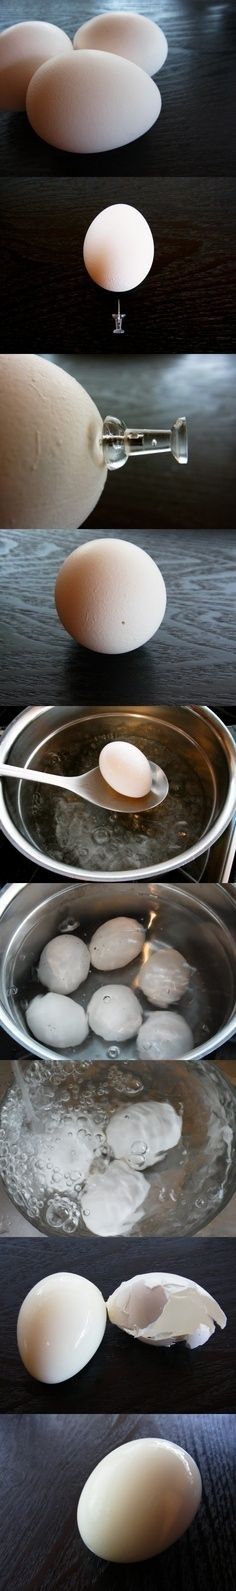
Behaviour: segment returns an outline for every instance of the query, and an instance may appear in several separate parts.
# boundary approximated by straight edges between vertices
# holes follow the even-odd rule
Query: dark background
[[[116,1411],[133,1413],[142,1408],[142,1412],[168,1411],[232,1411],[235,1407],[235,1346],[236,1312],[235,1239],[208,1238],[184,1240],[113,1238],[61,1238],[3,1238],[0,1244],[1,1311],[0,1320],[0,1412],[112,1412],[116,1404]],[[85,1276],[100,1288],[105,1300],[123,1280],[139,1273],[163,1269],[195,1280],[217,1299],[229,1319],[223,1332],[216,1326],[215,1334],[205,1346],[194,1351],[181,1344],[169,1350],[149,1347],[132,1339],[109,1323],[97,1353],[77,1376],[57,1386],[45,1386],[28,1375],[19,1357],[16,1341],[16,1325],[18,1312],[24,1297],[39,1279],[58,1270],[68,1270]]]
[[[178,1415],[120,1416],[114,1413],[110,1415],[72,1416],[1,1416],[0,1421],[0,1492],[1,1526],[0,1564],[2,1591],[53,1591],[88,1591],[98,1587],[110,1591],[157,1591],[186,1591],[230,1591],[235,1582],[236,1557],[234,1532],[236,1423],[234,1415]],[[121,1443],[145,1436],[158,1437],[177,1442],[189,1451],[199,1466],[203,1484],[203,1498],[200,1511],[188,1532],[160,1557],[140,1565],[112,1565],[94,1557],[85,1548],[77,1531],[76,1514],[80,1492],[92,1469],[110,1451]]]
[[[167,60],[158,77],[162,101],[162,111],[157,123],[145,136],[122,148],[104,154],[82,156],[63,153],[43,143],[33,132],[24,114],[1,114],[1,148],[6,180],[44,173],[58,176],[103,175],[147,174],[182,175],[230,175],[236,172],[234,51],[235,47],[235,0],[161,0],[160,6],[153,0],[127,0],[126,9],[139,11],[162,26],[167,37],[169,49]],[[72,37],[78,26],[95,14],[111,7],[102,0],[81,0],[80,6],[71,0],[47,0],[47,20],[59,25]],[[28,18],[38,17],[38,0],[10,0],[1,0],[0,27]]]
[[[36,173],[36,178],[23,183],[11,176],[10,183],[2,178],[1,207],[1,273],[0,344],[2,352],[65,348],[72,352],[78,347],[81,353],[114,353],[121,361],[127,352],[142,353],[213,349],[217,352],[231,352],[236,346],[235,315],[236,279],[236,180],[195,177],[191,179],[181,174],[181,165],[177,178],[159,176],[158,167],[152,178],[135,175],[130,179],[120,177],[55,180]],[[130,203],[144,214],[153,234],[155,249],[153,267],[143,283],[129,294],[122,294],[121,307],[125,313],[124,334],[114,340],[112,314],[118,305],[115,295],[99,289],[87,274],[83,261],[83,245],[86,232],[95,216],[108,205]]]
[[[226,681],[228,698],[233,702],[235,695],[235,613],[236,579],[235,543],[231,532],[176,532],[134,531],[122,534],[132,543],[141,546],[161,568],[167,588],[167,609],[161,627],[147,645],[118,657],[95,654],[77,645],[66,633],[59,621],[54,603],[54,587],[58,570],[74,547],[84,544],[86,533],[79,532],[12,531],[0,532],[1,587],[0,594],[0,667],[2,700],[15,711],[24,698],[28,704],[55,702],[93,704],[95,697],[101,705],[137,704],[142,700],[155,703],[172,701],[181,702],[188,700],[205,701],[216,696],[219,704],[224,700]],[[93,540],[92,530],[85,539]]]

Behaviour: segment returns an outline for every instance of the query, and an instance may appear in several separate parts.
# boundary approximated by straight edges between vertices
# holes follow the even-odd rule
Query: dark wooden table
[[[162,24],[168,40],[169,52],[167,61],[158,78],[162,99],[161,115],[154,127],[143,137],[120,149],[95,156],[75,156],[55,150],[36,137],[23,113],[16,115],[4,113],[1,118],[1,153],[7,182],[16,176],[24,181],[27,176],[45,173],[57,176],[118,175],[148,174],[181,175],[230,175],[236,172],[234,55],[235,49],[235,0],[161,0],[160,6],[151,0],[127,0],[126,10],[138,10]],[[77,6],[70,0],[47,0],[47,19],[62,26],[72,37],[77,26],[104,8],[104,0],[90,0]],[[12,0],[9,13],[9,0],[1,0],[0,18],[1,28],[24,18],[38,17],[38,0],[16,0]]]
[[[186,1591],[231,1591],[235,1583],[236,1559],[234,1522],[235,1504],[236,1417],[232,1415],[178,1415],[120,1416],[115,1413],[108,1415],[75,1416],[3,1416],[0,1420],[0,1488],[1,1534],[0,1555],[1,1591],[76,1591],[88,1591],[101,1587],[107,1591],[157,1591]],[[76,1513],[80,1492],[92,1469],[107,1453],[120,1444],[144,1436],[159,1437],[177,1442],[190,1452],[200,1468],[203,1485],[203,1498],[200,1511],[187,1534],[157,1559],[140,1565],[128,1566],[107,1564],[88,1553],[77,1532]]]
[[[33,1238],[17,1239],[10,1237],[0,1241],[0,1276],[1,1298],[0,1331],[0,1412],[111,1412],[115,1409],[120,1412],[189,1411],[232,1411],[235,1406],[235,1342],[236,1320],[235,1239],[203,1238],[175,1240],[130,1238]],[[98,1352],[79,1375],[59,1386],[44,1386],[27,1375],[19,1357],[16,1342],[16,1321],[21,1302],[31,1287],[42,1277],[59,1270],[67,1270],[86,1276],[98,1286],[106,1299],[122,1281],[138,1273],[162,1269],[185,1276],[198,1282],[218,1300],[228,1317],[228,1325],[222,1333],[217,1327],[215,1334],[204,1348],[192,1351],[181,1345],[166,1351],[145,1347],[109,1323]]]
[[[55,702],[92,704],[96,698],[101,705],[116,705],[171,701],[182,702],[187,700],[224,702],[226,687],[228,702],[235,702],[235,541],[231,532],[183,532],[127,531],[127,540],[143,547],[161,568],[167,588],[167,610],[161,628],[146,646],[122,657],[107,657],[89,652],[72,641],[59,623],[54,601],[54,588],[57,571],[74,547],[93,537],[93,533],[80,530],[76,535],[71,532],[0,532],[1,589],[0,594],[0,667],[2,704],[12,706],[12,716],[24,700],[29,704]]]
[[[203,177],[188,178],[180,173],[177,178],[160,176],[158,167],[152,178],[135,175],[131,180],[120,176],[58,179],[38,174],[24,183],[2,177],[1,208],[1,266],[0,351],[48,350],[61,347],[73,352],[76,344],[81,354],[113,352],[122,361],[126,353],[209,351],[231,353],[236,347],[235,314],[236,280],[236,179]],[[125,202],[133,205],[144,214],[153,234],[155,253],[151,272],[135,291],[122,296],[121,307],[126,316],[123,336],[114,338],[112,315],[118,304],[114,295],[101,290],[90,280],[83,263],[83,244],[86,231],[94,217],[108,205]]]

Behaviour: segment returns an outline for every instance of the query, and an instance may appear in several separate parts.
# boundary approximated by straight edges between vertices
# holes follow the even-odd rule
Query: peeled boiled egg
[[[141,968],[138,981],[139,985],[149,1002],[158,1007],[165,1009],[181,1000],[188,986],[191,974],[191,970],[184,958],[179,952],[165,945],[151,952],[148,959]]]
[[[86,49],[73,51],[61,60],[46,62],[32,78],[27,91],[26,108],[29,120],[35,132],[50,145],[75,153],[96,153],[126,145],[147,132],[159,116],[161,109],[161,98],[158,87],[141,67],[115,54]]]
[[[26,1012],[26,1018],[28,1026],[36,1039],[41,1043],[56,1049],[60,1049],[72,1047],[79,1045],[86,1039],[88,1032],[88,1022],[86,1014],[82,1006],[65,995],[53,992],[34,997],[28,1006]]]
[[[127,965],[138,956],[142,949],[145,937],[144,929],[136,919],[125,917],[115,917],[102,924],[93,934],[90,944],[90,952],[91,964],[99,971],[115,970]]]
[[[106,1307],[100,1290],[91,1282],[82,1276],[63,1271],[48,1276],[39,1281],[26,1296],[20,1308],[17,1324],[17,1340],[20,1356],[27,1371],[37,1380],[50,1384],[58,1384],[72,1377],[82,1370],[98,1349],[106,1328]]]
[[[107,473],[100,444],[102,433],[102,421],[97,409],[89,395],[77,381],[61,368],[35,354],[2,354],[0,358],[0,524],[2,528],[47,528],[76,530],[87,517],[96,504],[105,484]]]
[[[40,982],[46,986],[49,990],[68,995],[74,991],[87,978],[90,965],[90,953],[84,942],[79,938],[71,934],[63,933],[51,940],[44,948],[41,954],[38,969],[38,975]]]
[[[190,1454],[176,1444],[162,1439],[146,1437],[125,1443],[108,1453],[91,1473],[81,1493],[77,1513],[78,1528],[84,1542],[91,1552],[108,1561],[126,1563],[141,1562],[164,1551],[189,1528],[201,1503],[202,1489],[199,1469]]]
[[[33,20],[18,23],[4,30],[0,35],[0,109],[5,110],[21,110],[25,109],[26,94],[30,80],[33,75],[41,65],[51,57],[65,56],[72,53],[72,43],[68,36],[58,27],[45,21]]]
[[[90,1027],[93,1032],[109,1042],[113,1040],[124,1042],[137,1034],[142,1022],[142,1010],[137,997],[129,986],[116,983],[105,985],[94,992],[88,1006],[87,1013]]]
[[[144,280],[151,268],[154,254],[153,236],[149,226],[143,215],[131,205],[121,203],[109,206],[95,217],[88,229],[84,241],[83,254],[85,266],[90,277],[102,288],[112,292],[130,291]]]
[[[112,1116],[107,1128],[107,1142],[115,1157],[122,1158],[134,1169],[150,1167],[165,1153],[179,1142],[182,1129],[182,1119],[168,1102],[156,1102],[152,1100],[145,1102],[137,1101],[115,1111]]]
[[[137,1047],[140,1060],[165,1060],[181,1058],[193,1049],[193,1034],[185,1019],[178,1013],[174,1011],[163,1012],[158,1010],[150,1015],[143,1023],[137,1039]]]
[[[129,742],[113,741],[105,746],[102,750],[99,757],[99,766],[102,776],[109,785],[119,793],[127,797],[141,799],[151,790],[152,774],[148,760],[141,750]]]
[[[163,622],[166,605],[166,588],[160,569],[143,549],[124,540],[102,538],[98,540],[87,541],[68,556],[58,573],[55,589],[55,600],[59,617],[64,627],[75,640],[90,650],[107,655],[122,654],[133,650],[146,643]]]
[[[107,13],[96,16],[79,28],[74,37],[73,44],[75,49],[111,51],[134,62],[152,76],[158,72],[164,63],[168,52],[167,40],[162,30],[158,25],[147,18],[135,12],[116,11],[112,13]]]
[[[157,1346],[170,1346],[178,1341],[185,1339],[190,1348],[195,1348],[204,1344],[215,1331],[215,1322],[223,1330],[227,1323],[227,1317],[214,1298],[199,1285],[181,1276],[162,1272],[138,1275],[122,1283],[108,1299],[107,1308],[109,1318],[111,1322],[139,1340]]]
[[[88,1177],[83,1189],[81,1199],[81,1209],[85,1225],[91,1231],[100,1236],[124,1235],[131,1232],[140,1216],[140,1208],[144,1202],[149,1192],[149,1182],[140,1171],[133,1172],[122,1160],[115,1160],[104,1170],[94,1169]]]

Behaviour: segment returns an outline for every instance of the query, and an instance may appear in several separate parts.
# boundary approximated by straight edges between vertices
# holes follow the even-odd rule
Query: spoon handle
[[[72,781],[61,776],[45,772],[29,767],[19,767],[9,764],[2,764],[0,767],[0,778],[11,778],[19,780],[26,780],[48,786],[55,786],[61,789],[71,789]]]

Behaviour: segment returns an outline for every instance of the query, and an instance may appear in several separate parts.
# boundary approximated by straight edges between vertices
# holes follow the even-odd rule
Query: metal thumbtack
[[[112,318],[115,323],[113,327],[113,335],[125,334],[124,333],[123,321],[126,317],[125,313],[121,313],[120,306],[120,299],[118,299],[118,305],[117,312],[112,314]]]

